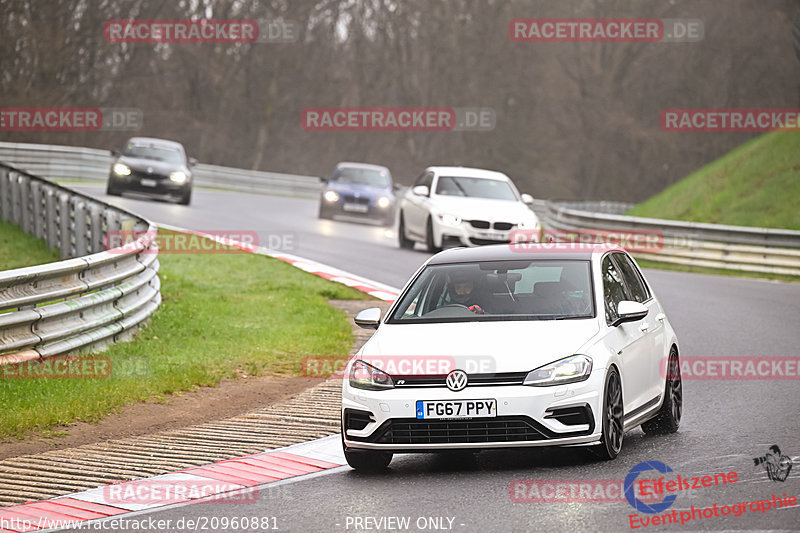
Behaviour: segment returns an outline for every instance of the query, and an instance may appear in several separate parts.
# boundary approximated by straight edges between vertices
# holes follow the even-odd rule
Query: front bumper
[[[440,244],[443,246],[450,243],[454,243],[469,247],[494,244],[508,244],[511,240],[513,232],[519,229],[517,225],[513,225],[510,229],[505,230],[476,228],[466,221],[462,221],[459,225],[450,225],[439,223]],[[539,230],[535,228],[530,231]]]
[[[178,197],[182,196],[191,189],[191,180],[188,180],[184,183],[178,184],[170,180],[169,177],[152,175],[145,175],[139,176],[135,172],[128,176],[118,176],[112,172],[109,177],[109,182],[117,189],[123,191],[127,191],[156,196],[171,196]]]
[[[600,439],[601,429],[603,377],[600,372],[593,372],[589,379],[583,382],[553,387],[534,387],[519,385],[487,386],[470,386],[459,392],[453,392],[446,388],[432,387],[408,388],[374,391],[352,388],[346,379],[343,385],[342,423],[345,446],[349,449],[366,449],[396,452],[418,452],[454,449],[478,449],[541,446],[576,445],[594,443]],[[497,401],[497,417],[488,418],[452,419],[416,419],[416,402],[420,400],[466,400],[493,399]]]
[[[387,207],[383,208],[377,205],[377,203],[370,201],[369,203],[363,202],[358,203],[354,202],[344,202],[341,198],[335,202],[331,202],[322,197],[320,201],[323,207],[323,210],[332,215],[339,215],[356,218],[380,219],[382,220],[393,217],[394,209],[394,203],[390,203]]]

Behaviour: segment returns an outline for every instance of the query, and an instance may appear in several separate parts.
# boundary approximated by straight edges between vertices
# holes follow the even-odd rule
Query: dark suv
[[[127,191],[165,197],[184,205],[189,205],[191,198],[193,180],[191,168],[198,163],[193,157],[187,159],[184,148],[180,143],[161,139],[138,137],[129,139],[123,151],[112,150],[113,157],[106,194],[118,196]]]

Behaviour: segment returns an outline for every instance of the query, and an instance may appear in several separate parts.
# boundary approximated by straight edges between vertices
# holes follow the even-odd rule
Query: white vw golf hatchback
[[[624,432],[640,425],[646,433],[676,432],[683,409],[677,338],[661,306],[634,260],[621,247],[550,243],[515,246],[499,245],[443,251],[429,259],[414,275],[384,318],[377,308],[362,311],[356,318],[357,325],[378,330],[349,362],[344,375],[342,409],[342,441],[348,463],[356,469],[379,469],[388,466],[393,453],[558,445],[589,446],[602,458],[613,459],[620,453]]]

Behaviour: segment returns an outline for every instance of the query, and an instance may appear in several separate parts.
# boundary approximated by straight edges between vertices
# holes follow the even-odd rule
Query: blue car
[[[396,199],[392,179],[389,169],[382,166],[360,163],[340,162],[329,178],[321,178],[325,185],[320,198],[319,219],[330,219],[338,215],[376,220],[390,227],[394,223]]]

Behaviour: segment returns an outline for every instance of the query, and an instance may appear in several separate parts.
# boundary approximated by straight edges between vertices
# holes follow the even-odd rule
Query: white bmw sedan
[[[430,252],[439,252],[447,243],[462,246],[472,246],[488,244],[508,243],[514,230],[538,230],[540,226],[538,218],[528,205],[534,200],[529,194],[520,194],[509,177],[500,172],[464,167],[435,167],[429,167],[418,178],[400,202],[399,211],[398,241],[401,248],[413,248],[415,242],[423,243]]]
[[[394,453],[538,446],[587,446],[603,459],[613,459],[619,454],[625,432],[640,425],[647,434],[677,431],[683,410],[678,341],[663,309],[634,260],[621,247],[550,243],[518,246],[502,245],[447,250],[430,258],[411,279],[383,318],[378,308],[361,311],[355,318],[357,325],[378,330],[349,362],[344,374],[342,408],[342,439],[346,459],[353,468],[368,470],[386,468]]]

